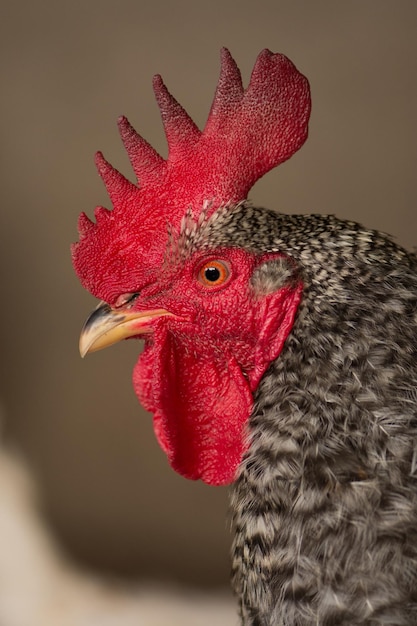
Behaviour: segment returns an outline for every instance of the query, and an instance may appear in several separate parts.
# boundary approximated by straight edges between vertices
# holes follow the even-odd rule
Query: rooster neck
[[[342,302],[321,299],[313,286],[300,307],[298,317],[281,355],[270,367],[259,385],[250,422],[250,446],[232,490],[231,503],[234,534],[233,549],[233,579],[236,592],[240,599],[244,626],[308,626],[331,623],[349,624],[394,623],[404,626],[412,623],[417,601],[417,529],[416,448],[417,442],[416,390],[417,386],[417,278],[415,272],[406,266],[392,273],[384,267],[384,279],[371,287],[357,278],[365,272],[358,266],[343,288],[352,289],[353,297]],[[371,620],[381,615],[381,622]]]

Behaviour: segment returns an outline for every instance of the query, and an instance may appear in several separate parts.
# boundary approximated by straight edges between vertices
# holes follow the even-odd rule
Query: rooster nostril
[[[114,308],[119,308],[128,306],[128,307],[132,306],[136,299],[137,299],[139,295],[138,291],[134,293],[129,293],[121,294],[117,299],[114,305]]]

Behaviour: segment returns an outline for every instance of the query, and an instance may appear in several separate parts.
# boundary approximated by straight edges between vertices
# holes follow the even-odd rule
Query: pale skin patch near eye
[[[292,263],[284,255],[275,259],[269,259],[259,265],[255,270],[251,279],[251,284],[255,292],[260,295],[266,295],[277,291],[281,288],[290,283],[295,278],[295,269]]]

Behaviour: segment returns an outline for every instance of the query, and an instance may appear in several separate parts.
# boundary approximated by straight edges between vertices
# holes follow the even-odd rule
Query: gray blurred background
[[[201,127],[205,122],[218,76],[220,46],[228,46],[247,80],[258,52],[265,47],[287,54],[310,80],[314,102],[309,140],[300,152],[257,184],[251,194],[252,202],[287,212],[331,212],[391,233],[408,248],[417,243],[416,191],[417,7],[415,0],[287,1],[209,0],[97,1],[20,0],[2,3],[0,13],[1,259],[1,358],[0,397],[6,413],[5,434],[24,451],[43,490],[46,514],[65,549],[81,564],[117,575],[181,581],[199,585],[220,585],[228,581],[227,489],[189,482],[173,473],[153,436],[151,419],[139,406],[131,385],[131,372],[141,344],[129,341],[81,361],[77,348],[80,326],[96,302],[80,286],[70,266],[69,244],[76,239],[76,219],[83,209],[91,215],[95,204],[110,205],[93,164],[93,153],[99,148],[126,175],[132,175],[116,131],[116,119],[122,112],[165,157],[166,147],[151,87],[152,74],[161,73],[171,91]]]

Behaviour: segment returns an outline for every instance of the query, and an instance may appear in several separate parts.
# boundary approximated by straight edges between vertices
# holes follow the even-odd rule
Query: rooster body
[[[165,163],[123,118],[120,123],[122,137],[143,189],[138,189],[98,155],[98,166],[114,204],[113,213],[98,208],[95,225],[82,215],[79,242],[74,248],[74,266],[84,285],[103,302],[86,323],[80,343],[83,354],[128,337],[143,337],[146,346],[134,370],[134,387],[143,405],[154,414],[155,433],[173,468],[186,477],[214,484],[233,483],[231,504],[233,528],[233,584],[240,601],[242,622],[246,626],[403,626],[417,623],[417,332],[417,259],[386,236],[331,216],[286,216],[252,206],[243,199],[255,179],[289,156],[305,141],[310,99],[306,81],[286,58],[266,51],[258,58],[249,87],[244,93],[237,68],[227,52],[209,120],[202,134],[157,79],[155,88],[170,146],[169,160]],[[222,154],[209,168],[204,159],[213,157],[208,146]],[[252,131],[247,131],[247,116],[255,117]]]
[[[247,207],[244,218],[251,226],[251,249],[280,249],[296,259],[306,284],[296,320],[279,358],[272,363],[256,390],[254,409],[249,421],[250,443],[232,490],[234,587],[242,603],[243,623],[251,626],[376,625],[409,625],[417,623],[417,412],[417,259],[380,233],[365,230],[356,224],[322,216],[283,216]],[[237,228],[234,244],[244,246],[245,232]]]

